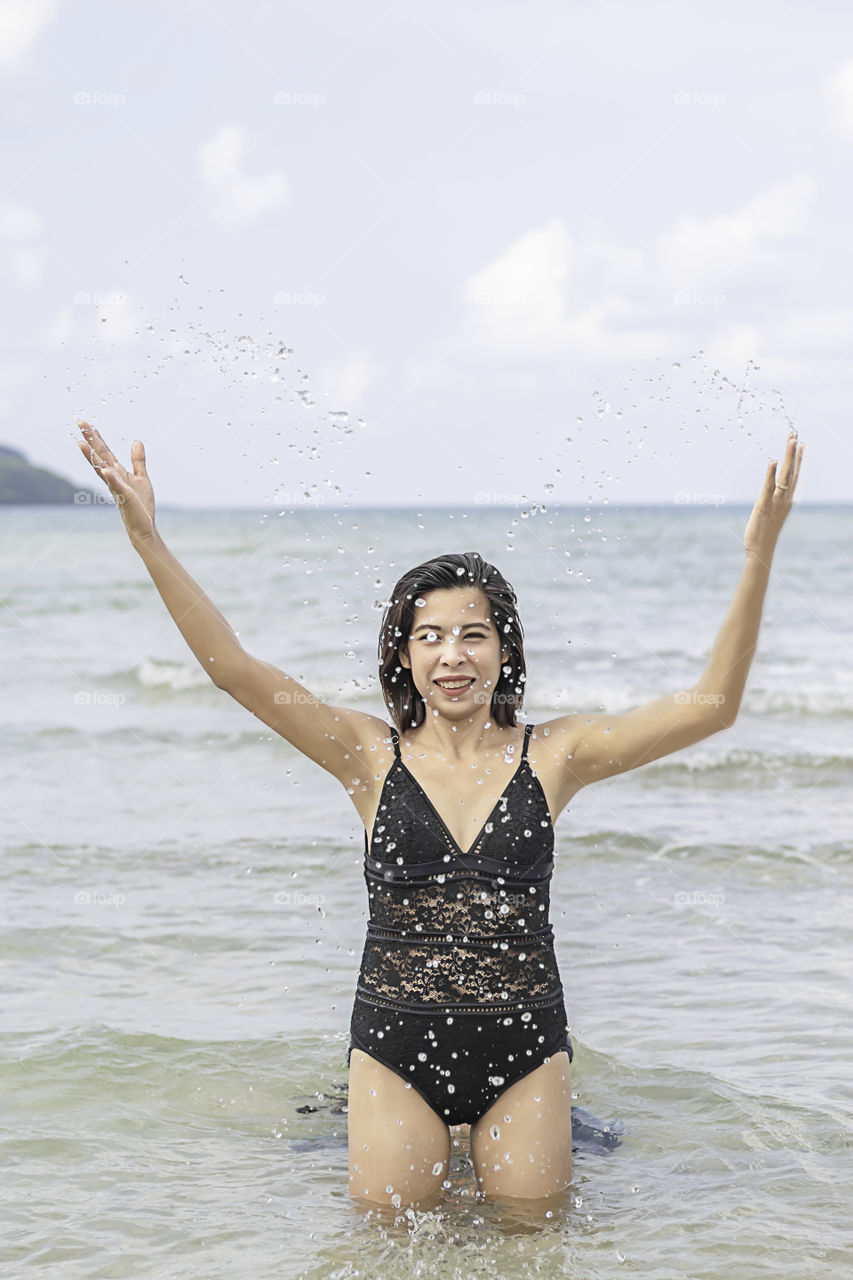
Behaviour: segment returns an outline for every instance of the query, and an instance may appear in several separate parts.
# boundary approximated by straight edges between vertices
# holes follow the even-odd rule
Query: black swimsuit
[[[401,759],[398,733],[390,731],[396,756],[384,782],[370,847],[365,833],[364,874],[369,896],[369,920],[351,1022],[348,1060],[354,1047],[364,1051],[409,1082],[448,1125],[478,1120],[504,1091],[562,1049],[573,1056],[549,917],[549,884],[553,870],[554,831],[544,792],[526,757],[532,725],[527,724],[519,765],[471,848],[463,854],[425,792]]]

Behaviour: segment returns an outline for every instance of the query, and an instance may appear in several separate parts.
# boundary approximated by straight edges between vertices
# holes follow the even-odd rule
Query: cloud
[[[703,218],[688,216],[679,218],[672,229],[657,239],[657,264],[672,290],[698,290],[718,288],[732,280],[748,278],[778,269],[783,261],[782,243],[806,233],[812,226],[816,184],[810,174],[800,174],[761,193],[733,213]]]
[[[552,340],[564,323],[566,283],[568,279],[571,251],[570,237],[561,222],[553,220],[543,226],[526,232],[496,259],[469,279],[464,290],[465,301],[476,312],[482,337],[498,347],[521,342],[525,345]]]
[[[17,70],[44,29],[52,18],[57,6],[57,0],[0,0],[0,68],[7,70]]]
[[[830,126],[834,131],[853,139],[853,57],[842,65],[828,80],[823,87],[823,98],[828,108]]]
[[[720,307],[731,303],[731,290],[763,279],[775,282],[789,255],[792,243],[812,231],[815,220],[816,182],[810,174],[800,173],[757,194],[734,212],[706,217],[683,216],[659,236],[648,252],[599,237],[573,237],[557,218],[526,232],[464,283],[461,335],[454,344],[458,349],[537,359],[584,359],[608,362],[670,356],[685,347],[694,333],[704,346],[716,341],[721,359],[738,361],[755,355],[760,335],[757,325],[724,322]]]
[[[44,255],[39,240],[43,222],[41,215],[27,208],[4,201],[0,203],[0,275],[10,274],[16,285],[25,290],[33,289],[43,277]]]
[[[290,194],[288,185],[281,173],[270,171],[257,177],[244,172],[244,164],[248,146],[248,136],[238,125],[223,128],[199,149],[198,160],[203,183],[216,200],[214,215],[227,225],[235,228],[250,223],[260,216],[286,203]]]
[[[636,308],[613,286],[642,281],[646,269],[641,252],[596,239],[587,244],[575,245],[563,224],[555,219],[522,235],[494,261],[468,279],[463,292],[466,306],[461,345],[543,359],[556,358],[620,359],[649,357],[672,345],[673,335],[631,327]]]

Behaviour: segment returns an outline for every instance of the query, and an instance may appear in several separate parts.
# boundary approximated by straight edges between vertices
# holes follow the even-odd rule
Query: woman
[[[796,487],[804,448],[790,435],[778,478],[772,461],[746,528],[744,568],[705,670],[693,686],[618,715],[571,713],[534,726],[517,724],[525,674],[523,635],[512,588],[476,554],[442,556],[405,574],[394,590],[380,634],[380,681],[394,725],[372,715],[322,703],[286,674],[246,653],[222,615],[167,549],[155,527],[153,493],[140,440],[131,445],[132,473],[125,470],[94,428],[81,421],[81,450],[115,496],[128,533],[185,640],[214,683],[339,780],[365,826],[365,873],[371,913],[350,1029],[348,1128],[351,1196],[358,1201],[430,1208],[439,1199],[449,1166],[452,1126],[469,1123],[471,1155],[479,1191],[499,1198],[548,1204],[571,1183],[571,1045],[548,913],[554,821],[581,787],[676,752],[734,723],[755,648],[772,556]]]

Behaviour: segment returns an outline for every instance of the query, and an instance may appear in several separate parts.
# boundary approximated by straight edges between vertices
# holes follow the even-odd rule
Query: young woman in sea
[[[453,1139],[466,1125],[478,1191],[501,1200],[548,1205],[561,1197],[572,1180],[571,1041],[549,915],[549,886],[553,869],[554,822],[581,787],[681,750],[735,723],[754,653],[773,553],[795,491],[804,448],[790,434],[780,467],[771,461],[744,533],[744,567],[706,666],[694,685],[620,714],[578,712],[520,725],[526,673],[522,627],[512,586],[476,553],[442,555],[412,569],[397,582],[382,620],[378,677],[391,720],[322,702],[284,672],[244,651],[229,624],[166,546],[155,525],[155,504],[141,440],[131,446],[132,472],[124,468],[95,429],[82,420],[80,448],[114,496],[129,537],[192,652],[214,682],[343,785],[364,825],[369,921],[350,1025],[348,1119],[350,1195],[359,1203],[428,1208],[437,1203],[446,1184]]]

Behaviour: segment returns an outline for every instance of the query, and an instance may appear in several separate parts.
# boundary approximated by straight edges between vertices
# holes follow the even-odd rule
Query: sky
[[[0,358],[0,440],[81,485],[101,485],[75,444],[78,416],[93,422],[127,466],[132,439],[143,439],[157,504],[190,507],[578,503],[753,503],[793,424],[806,450],[795,502],[850,502],[853,471],[849,425],[853,339],[853,7],[844,0],[582,0],[235,3],[231,0],[156,0],[136,5],[77,0],[0,0],[0,90],[5,124],[0,209],[0,279],[5,300]]]

